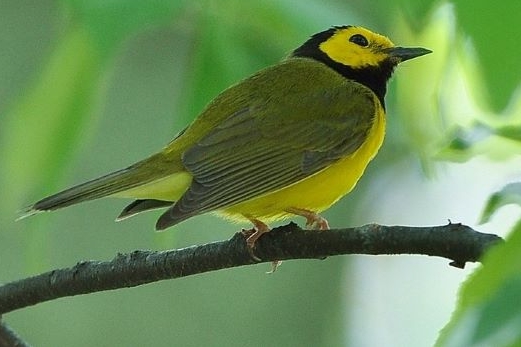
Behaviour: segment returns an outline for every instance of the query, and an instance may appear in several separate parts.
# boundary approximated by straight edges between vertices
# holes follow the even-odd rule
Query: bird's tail
[[[108,196],[125,191],[150,182],[158,178],[146,176],[152,176],[146,172],[141,165],[134,165],[127,168],[119,170],[109,174],[78,185],[42,199],[24,209],[18,219],[21,219],[43,211],[50,211],[62,208],[82,202],[96,199]]]

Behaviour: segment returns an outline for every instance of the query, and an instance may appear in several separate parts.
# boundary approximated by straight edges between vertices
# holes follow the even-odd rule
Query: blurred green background
[[[355,256],[285,262],[275,275],[265,275],[270,266],[262,264],[114,291],[61,299],[13,312],[2,318],[28,342],[38,346],[171,346],[431,346],[435,341],[444,346],[466,346],[475,342],[505,345],[521,341],[520,332],[511,326],[521,318],[521,310],[505,303],[521,298],[521,250],[519,212],[521,190],[516,184],[501,189],[506,183],[520,181],[521,101],[518,94],[521,75],[518,17],[521,2],[509,0],[498,6],[486,1],[348,1],[291,0],[265,1],[97,0],[28,1],[0,0],[0,251],[0,283],[4,283],[87,259],[108,260],[118,253],[141,249],[169,249],[229,238],[239,228],[210,215],[194,218],[161,234],[152,231],[159,212],[152,212],[121,223],[111,222],[128,201],[106,199],[14,222],[21,207],[60,189],[128,165],[160,149],[221,90],[261,68],[276,63],[314,33],[335,25],[358,24],[389,36],[397,45],[430,47],[435,53],[399,66],[388,93],[388,133],[384,146],[353,193],[325,213],[333,228],[369,223],[427,225],[462,222],[487,232],[510,235],[511,241],[490,256],[490,264],[482,268],[473,264],[463,271],[447,267],[447,260],[423,257],[371,257]],[[486,204],[487,224],[476,226]],[[465,282],[457,303],[458,288],[471,272],[475,274]],[[439,338],[437,334],[451,320]]]

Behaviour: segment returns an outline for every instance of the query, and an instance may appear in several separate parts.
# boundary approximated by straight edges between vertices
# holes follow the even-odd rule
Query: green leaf
[[[449,38],[454,27],[448,16],[449,12],[446,6],[435,15],[430,18],[428,25],[420,30],[413,30],[403,16],[396,16],[394,28],[401,38],[396,44],[400,45],[425,47],[431,49],[433,53],[399,66],[390,85],[390,94],[388,98],[388,109],[389,119],[396,117],[400,119],[400,123],[390,121],[388,129],[390,135],[388,141],[400,142],[419,156],[424,173],[431,176],[434,171],[432,160],[433,152],[437,151],[437,145],[445,132],[439,118],[440,111],[438,105],[432,101],[432,97],[438,93],[445,74],[450,49]],[[404,153],[403,149],[392,152]]]
[[[482,267],[472,275],[462,287],[458,304],[456,310],[447,326],[443,329],[437,342],[437,346],[506,346],[519,345],[521,341],[521,331],[518,327],[521,323],[521,309],[518,304],[521,300],[521,220],[517,224],[506,242],[493,248],[485,257]]]
[[[448,131],[443,142],[447,144],[441,148],[436,155],[437,159],[459,162],[464,162],[478,155],[484,155],[493,160],[503,160],[517,154],[521,153],[521,127],[514,125],[490,125],[476,120],[472,125],[464,127],[460,126],[455,127],[452,131]]]
[[[438,4],[438,0],[421,0],[413,1],[407,0],[403,0],[399,2],[400,4],[400,10],[407,20],[407,21],[414,29],[419,30],[424,29],[426,24],[426,20],[432,9],[433,9],[434,5]]]
[[[77,145],[89,116],[95,94],[95,86],[98,80],[100,71],[100,62],[97,50],[93,46],[88,34],[80,28],[67,33],[60,41],[35,84],[7,114],[3,120],[0,153],[3,162],[0,182],[6,187],[3,193],[10,197],[9,203],[14,205],[5,207],[8,212],[19,208],[28,193],[41,186],[43,182],[51,182],[51,177],[55,177]],[[11,172],[16,172],[17,176],[11,176]],[[44,189],[48,192],[49,186]]]
[[[514,89],[518,87],[521,81],[521,65],[518,60],[521,55],[521,45],[519,45],[519,13],[521,13],[521,2],[516,0],[506,0],[499,4],[484,0],[469,1],[465,0],[454,1],[458,19],[458,23],[466,34],[470,35],[475,46],[478,57],[481,64],[486,84],[490,106],[496,111],[504,109],[510,100]]]
[[[511,183],[502,188],[501,190],[493,194],[488,200],[486,204],[480,220],[481,224],[488,222],[493,214],[501,207],[510,204],[516,204],[521,206],[521,182],[514,182],[516,183]]]
[[[521,125],[517,125],[511,124],[513,125],[507,125],[498,127],[495,129],[495,133],[499,136],[519,142],[521,142]]]
[[[481,123],[475,123],[475,125],[467,129],[464,129],[460,127],[453,132],[452,139],[448,147],[453,150],[458,150],[460,151],[469,149],[478,143],[486,139],[493,134],[493,130]]]
[[[93,38],[98,45],[101,51],[106,54],[112,53],[113,49],[117,47],[120,42],[135,32],[156,26],[165,24],[172,20],[180,9],[184,7],[187,2],[182,0],[149,0],[145,1],[137,0],[63,0],[70,8],[73,16],[84,24],[91,33]]]
[[[519,302],[521,289],[521,276],[517,275],[505,281],[504,285],[487,301],[471,309],[467,310],[455,326],[454,332],[447,341],[446,346],[509,346],[518,345],[521,341],[521,329],[518,328],[521,324],[521,311],[511,304]]]

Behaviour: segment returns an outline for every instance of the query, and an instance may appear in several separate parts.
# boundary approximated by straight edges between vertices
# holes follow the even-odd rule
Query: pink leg
[[[253,250],[256,241],[265,233],[269,232],[270,230],[268,226],[264,223],[256,219],[250,219],[250,220],[254,225],[253,233],[247,237],[246,242],[249,249]]]
[[[311,228],[315,228],[321,230],[329,230],[329,225],[327,220],[315,212],[309,210],[297,208],[290,208],[285,211],[306,218],[306,227]]]
[[[256,219],[250,218],[250,221],[254,224],[254,228],[246,233],[242,232],[247,236],[246,243],[252,258],[258,261],[262,260],[256,256],[253,251],[256,241],[265,233],[270,231],[269,227],[261,221]],[[278,267],[283,262],[279,261],[272,261],[272,269],[267,273],[271,273],[275,272]]]
[[[247,218],[254,224],[254,228],[249,230],[245,230],[241,231],[246,238],[246,244],[250,254],[253,259],[257,261],[262,261],[254,254],[253,250],[255,246],[255,242],[265,233],[270,231],[269,227],[261,221],[253,218]]]

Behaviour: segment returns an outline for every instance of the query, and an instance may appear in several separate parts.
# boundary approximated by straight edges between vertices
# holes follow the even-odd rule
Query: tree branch
[[[245,238],[241,233],[237,233],[229,240],[175,250],[159,252],[149,251],[137,251],[127,254],[118,254],[112,261],[83,261],[70,268],[54,270],[32,277],[13,282],[0,286],[0,315],[21,308],[62,297],[136,286],[161,280],[183,277],[200,273],[256,263],[252,258],[245,244]],[[498,235],[480,233],[467,226],[459,224],[449,224],[444,226],[424,227],[386,226],[371,224],[360,227],[323,231],[301,230],[294,222],[285,226],[274,229],[260,238],[257,242],[254,252],[264,263],[278,260],[322,258],[329,256],[344,254],[419,254],[442,257],[452,260],[451,265],[463,268],[466,262],[477,262],[488,248],[502,240]]]

